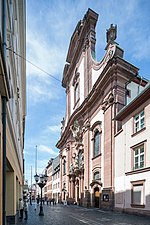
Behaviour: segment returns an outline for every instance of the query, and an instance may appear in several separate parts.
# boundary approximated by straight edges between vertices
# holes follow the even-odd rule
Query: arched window
[[[94,148],[93,157],[95,157],[100,154],[100,132],[98,130],[95,132],[94,139]]]
[[[63,165],[63,174],[66,174],[66,160],[64,158]]]
[[[79,99],[79,84],[78,82],[75,86],[75,104]]]
[[[94,174],[94,178],[93,176],[94,180],[100,180],[100,175],[99,171],[96,171]]]

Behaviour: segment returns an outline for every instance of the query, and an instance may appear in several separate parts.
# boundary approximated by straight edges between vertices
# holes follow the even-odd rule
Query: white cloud
[[[47,42],[44,39],[44,35],[39,36],[39,30],[30,31],[29,27],[28,29],[27,34],[27,60],[28,60],[32,63],[37,66],[38,67],[36,67],[31,64],[27,62],[27,80],[28,84],[27,86],[28,90],[27,93],[29,97],[31,103],[34,104],[41,102],[44,102],[50,99],[58,99],[62,96],[60,95],[61,85],[62,73],[65,60],[65,53],[63,48],[62,50],[58,44],[51,45]]]
[[[28,48],[27,54],[28,58],[26,58],[30,61],[35,65],[50,74],[55,76],[59,74],[59,77],[56,78],[60,78],[60,71],[62,71],[65,59],[65,53],[64,49],[61,49],[59,45],[54,43],[53,44],[50,44],[44,40],[44,35],[40,36],[38,32],[39,31],[34,30],[34,32],[33,32],[28,29],[27,34],[27,50]],[[34,76],[45,76],[46,74],[39,69],[29,63],[27,69],[27,75]]]
[[[56,132],[60,132],[61,128],[61,125],[55,125],[51,126],[48,126],[48,130],[50,130],[50,131],[55,133]]]
[[[37,80],[33,81],[33,78],[28,84],[28,95],[31,101],[30,102],[31,104],[35,104],[40,102],[44,102],[50,99],[55,98],[55,97],[50,91],[50,84],[49,86],[45,83],[41,82],[37,82]]]
[[[51,148],[44,145],[39,145],[39,148],[38,146],[39,151],[45,153],[49,153],[50,155],[50,157],[55,157],[59,154]]]

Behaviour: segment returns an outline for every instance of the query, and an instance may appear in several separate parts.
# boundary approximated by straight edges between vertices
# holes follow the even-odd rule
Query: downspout
[[[6,223],[6,97],[2,97],[2,118],[3,130],[2,128],[3,136],[3,146],[2,144],[3,148],[3,176],[2,174],[3,180],[2,192],[3,194],[3,204],[2,202],[3,210],[3,225],[7,224]]]
[[[2,132],[2,136],[3,142],[2,146],[3,150],[3,164],[2,169],[3,167],[2,178],[2,183],[3,181],[2,188],[2,197],[3,195],[2,205],[3,209],[2,214],[2,225],[5,225],[6,223],[6,103],[7,99],[6,96],[2,96],[2,126],[3,124]],[[6,63],[6,0],[3,0],[2,3],[2,42],[4,59],[4,63]]]
[[[3,43],[2,44],[3,48],[3,52],[5,61],[6,63],[6,0],[3,0],[2,3],[2,39]]]

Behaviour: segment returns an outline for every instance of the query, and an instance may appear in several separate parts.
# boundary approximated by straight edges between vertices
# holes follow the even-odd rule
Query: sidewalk
[[[43,206],[44,216],[39,216],[40,206],[40,205],[36,207],[36,211],[35,209],[35,205],[33,204],[28,206],[28,220],[24,220],[24,217],[23,220],[20,220],[18,215],[17,222],[17,224],[15,225],[23,225],[27,224],[32,225],[52,225],[50,224],[54,225],[56,224],[54,218],[55,220],[55,214],[58,214],[53,211],[57,211],[57,207],[58,209],[60,206],[61,205],[57,206],[59,205],[52,206],[54,205],[49,205],[47,206],[46,204]]]
[[[18,217],[18,221],[16,225],[85,225],[83,224],[90,225],[136,225],[149,225],[150,223],[150,218],[148,217],[132,215],[123,213],[119,213],[110,211],[104,211],[99,209],[93,208],[86,208],[78,206],[69,205],[65,206],[61,204],[51,205],[46,205],[46,204],[43,206],[44,216],[39,216],[40,206],[39,207],[38,205],[36,210],[34,210],[34,203],[33,205],[29,205],[28,210],[28,220],[24,220],[24,218],[21,222]]]

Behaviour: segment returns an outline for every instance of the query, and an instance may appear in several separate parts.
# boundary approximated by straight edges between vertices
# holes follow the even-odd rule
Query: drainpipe
[[[2,97],[2,117],[3,131],[2,129],[3,135],[3,146],[2,144],[3,150],[3,175],[2,173],[3,181],[2,192],[3,200],[2,204],[3,208],[3,214],[2,223],[3,221],[2,225],[5,225],[6,223],[6,100],[7,102],[6,97]]]
[[[5,225],[6,223],[6,103],[7,101],[6,96],[3,96],[2,99],[2,124],[3,126],[2,131],[3,145],[2,143],[3,153],[3,166],[2,183],[3,181],[2,190],[2,194],[3,198],[2,203],[3,210],[2,217],[2,225]],[[4,63],[6,63],[6,0],[2,0],[2,40],[4,60]],[[6,76],[6,73],[5,74]]]
[[[3,52],[5,60],[6,63],[6,0],[2,0],[2,39],[3,43],[2,44],[3,48]]]

